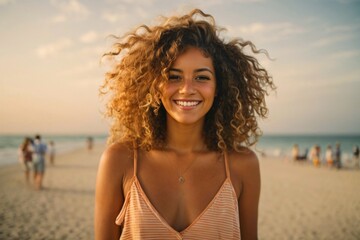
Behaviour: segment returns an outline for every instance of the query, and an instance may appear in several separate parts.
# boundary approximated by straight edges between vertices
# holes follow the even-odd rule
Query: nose
[[[185,79],[184,79],[183,83],[180,88],[179,91],[180,94],[194,94],[195,92],[195,91],[192,79],[191,78],[187,78]]]

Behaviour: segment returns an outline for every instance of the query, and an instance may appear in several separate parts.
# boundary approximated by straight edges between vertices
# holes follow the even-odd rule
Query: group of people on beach
[[[52,165],[54,164],[55,154],[55,145],[53,141],[50,141],[48,145],[43,142],[40,135],[36,135],[33,139],[29,137],[25,137],[22,143],[19,148],[19,159],[23,166],[25,175],[25,179],[27,183],[30,183],[30,172],[33,171],[33,178],[36,191],[37,190],[41,190],[43,187],[43,179],[45,171],[45,166],[46,156],[48,156],[49,160]]]
[[[325,152],[323,156],[321,154],[321,147],[317,144],[313,145],[310,151],[306,148],[304,153],[300,155],[299,145],[294,143],[292,150],[292,159],[295,161],[310,161],[315,167],[319,167],[321,164],[326,165],[330,168],[335,167],[338,169],[342,168],[341,148],[340,143],[336,143],[334,149],[332,145],[327,145]],[[353,148],[353,155],[352,160],[355,167],[360,168],[359,147],[360,146],[356,145]]]

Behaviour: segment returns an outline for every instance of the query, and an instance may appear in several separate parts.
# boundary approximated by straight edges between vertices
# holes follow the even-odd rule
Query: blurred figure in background
[[[334,163],[337,169],[340,169],[342,167],[341,160],[341,154],[340,143],[336,143],[336,145],[335,150],[333,155]]]
[[[297,160],[300,161],[307,161],[308,157],[308,153],[309,151],[307,147],[304,151],[304,153],[302,156],[300,153],[297,157]]]
[[[93,147],[93,138],[92,137],[88,137],[87,140],[87,147],[89,151],[91,151]]]
[[[294,161],[298,160],[299,154],[299,148],[298,144],[294,144],[292,150],[292,158]]]
[[[50,163],[52,165],[54,165],[55,155],[55,145],[54,141],[50,141],[49,143],[49,147],[48,151]]]
[[[37,190],[41,190],[43,186],[42,185],[44,175],[45,171],[45,155],[47,150],[47,146],[41,141],[41,137],[40,135],[36,135],[33,147],[34,149],[34,160],[33,158],[34,177],[35,189]]]
[[[312,149],[310,154],[311,156],[311,160],[313,164],[315,167],[319,167],[321,162],[320,163],[320,158],[321,150],[320,146],[316,144],[317,145],[314,145]]]
[[[22,164],[24,169],[26,183],[29,183],[30,179],[30,173],[32,166],[32,141],[29,137],[25,137],[22,144],[20,145],[19,150],[19,160]]]
[[[360,163],[359,152],[359,146],[357,145],[356,144],[353,148],[353,159],[355,167],[358,168],[360,167]]]
[[[325,153],[325,160],[327,164],[328,167],[332,167],[334,162],[333,159],[333,153],[332,146],[330,145],[328,145]]]

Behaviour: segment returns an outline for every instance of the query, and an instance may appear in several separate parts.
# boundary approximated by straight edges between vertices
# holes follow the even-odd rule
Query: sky
[[[276,91],[270,93],[266,100],[269,110],[268,118],[259,121],[264,134],[360,134],[360,0],[206,0],[177,1],[155,0],[107,0],[103,1],[67,0],[0,0],[0,134],[107,134],[110,121],[102,116],[106,100],[99,97],[99,88],[103,81],[106,68],[100,62],[102,54],[109,50],[113,42],[109,35],[113,34],[119,36],[142,24],[152,25],[160,15],[168,16],[187,12],[196,7],[214,16],[217,24],[227,29],[223,36],[227,38],[240,38],[251,41],[260,49],[266,49],[272,60],[262,56],[258,56],[261,63],[271,74],[277,87]]]

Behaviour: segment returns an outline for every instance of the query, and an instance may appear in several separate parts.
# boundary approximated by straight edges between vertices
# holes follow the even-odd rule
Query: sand
[[[310,239],[319,240],[323,239],[330,240],[350,240],[360,239],[360,171],[353,169],[346,169],[338,170],[325,167],[316,168],[309,164],[301,164],[288,161],[269,159],[261,159],[261,163],[262,189],[260,201],[259,226],[259,239],[280,239],[306,240]]]
[[[32,239],[36,240],[47,239],[93,239],[94,234],[93,227],[94,201],[96,174],[99,159],[104,146],[96,146],[90,153],[85,149],[81,149],[56,157],[54,166],[49,166],[46,170],[44,181],[44,190],[37,191],[30,185],[25,185],[25,178],[20,165],[5,167],[0,168],[0,239]]]
[[[334,169],[316,168],[310,165],[294,163],[277,159],[262,158],[260,162],[262,175],[262,189],[260,202],[259,225],[259,239],[269,240],[294,239],[349,239],[360,239],[360,171],[347,169],[338,171]],[[31,186],[25,184],[24,177],[20,165],[9,166],[0,168],[0,239],[93,239],[94,235],[93,225],[94,203],[94,194],[97,165],[104,146],[97,146],[92,152],[81,149],[57,157],[55,165],[47,168],[44,184],[45,189],[41,191],[35,191]]]

